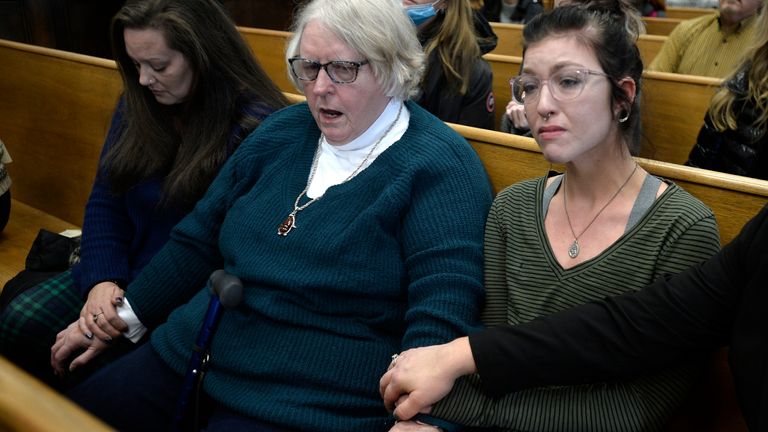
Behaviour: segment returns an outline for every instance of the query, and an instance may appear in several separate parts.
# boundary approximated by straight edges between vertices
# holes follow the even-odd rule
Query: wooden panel
[[[679,19],[671,18],[649,17],[643,17],[642,19],[646,26],[646,30],[647,34],[656,35],[669,35],[674,28],[683,20]]]
[[[493,74],[493,84],[492,86],[496,102],[495,106],[496,122],[496,128],[498,129],[500,125],[500,120],[505,111],[506,105],[512,98],[509,80],[519,74],[522,62],[522,57],[516,56],[507,56],[492,54],[487,54],[482,57],[490,63]]]
[[[519,24],[491,23],[492,28],[498,37],[498,43],[492,54],[515,56],[522,56],[523,39],[522,35],[523,25]],[[644,64],[649,64],[656,57],[667,36],[644,34],[638,38],[637,45]]]
[[[0,425],[0,430],[12,432],[74,432],[91,431],[96,432],[113,430],[102,422],[82,409],[66,398],[43,384],[14,365],[4,358],[0,356]]]
[[[643,73],[643,98],[641,102],[643,125],[642,156],[663,161],[681,164],[685,162],[703,123],[705,114],[708,109],[711,98],[721,84],[722,79],[649,71]]]
[[[491,22],[491,26],[498,39],[497,47],[490,53],[501,55],[516,56],[522,56],[523,46],[523,38],[522,33],[524,25],[522,24],[516,24]]]
[[[699,17],[703,15],[717,13],[717,9],[711,8],[678,7],[667,7],[665,13],[667,18],[679,19],[684,20],[691,19]]]
[[[284,56],[287,40],[291,33],[283,31],[242,27],[238,27],[239,31],[251,48],[261,65],[270,77],[282,91],[290,92],[294,93],[298,91],[288,77],[287,63]]]
[[[122,83],[114,62],[107,60],[0,40],[0,128],[2,138],[14,160],[8,167],[13,183],[14,198],[76,225],[81,225],[86,201],[95,173],[98,158],[114,107],[122,88]],[[55,164],[49,163],[52,153],[57,159]]]
[[[649,65],[657,55],[667,39],[668,36],[644,34],[639,36],[636,42],[642,61],[645,66]]]

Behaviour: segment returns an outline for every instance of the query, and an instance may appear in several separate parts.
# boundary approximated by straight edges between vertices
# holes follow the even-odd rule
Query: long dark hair
[[[610,77],[612,102],[621,104],[628,117],[627,121],[620,123],[620,128],[632,154],[638,154],[640,148],[641,128],[640,102],[641,98],[641,78],[643,66],[639,51],[635,43],[636,35],[629,31],[626,23],[631,21],[629,14],[637,14],[636,10],[623,8],[623,2],[614,0],[595,5],[589,3],[564,5],[536,17],[526,25],[523,32],[524,42],[524,50],[531,45],[553,35],[567,33],[575,33],[578,39],[593,50],[604,72]],[[624,90],[618,85],[618,81],[626,77],[633,79],[636,86],[635,100],[630,101]],[[605,7],[612,3],[614,7]]]
[[[287,100],[258,64],[249,48],[224,10],[213,0],[129,0],[113,19],[111,29],[113,51],[123,79],[124,95],[122,132],[106,157],[104,167],[114,193],[122,193],[144,180],[156,175],[164,178],[162,203],[189,209],[201,197],[227,157],[227,143],[237,144],[260,123],[257,104],[261,102],[261,111],[278,109],[287,105]],[[163,33],[168,47],[182,53],[193,71],[194,78],[187,101],[174,106],[165,106],[158,103],[151,92],[139,84],[139,74],[125,48],[124,33],[125,29],[157,29]],[[239,136],[230,136],[237,125],[242,132]]]

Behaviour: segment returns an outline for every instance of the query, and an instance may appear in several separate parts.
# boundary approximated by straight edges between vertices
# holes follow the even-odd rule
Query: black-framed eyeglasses
[[[324,64],[301,57],[293,57],[288,60],[293,74],[297,79],[304,81],[314,81],[317,77],[321,69],[325,70],[332,82],[339,84],[351,83],[355,81],[360,67],[369,63],[369,60],[357,61],[345,61],[341,60],[331,61]]]
[[[602,72],[590,70],[585,68],[569,68],[561,70],[550,76],[549,79],[543,80],[533,75],[529,75],[525,74],[515,77],[510,80],[512,95],[515,101],[522,104],[535,102],[539,98],[543,85],[547,82],[551,94],[553,98],[559,101],[568,101],[576,98],[581,94],[587,83],[590,76],[597,76],[610,77]]]

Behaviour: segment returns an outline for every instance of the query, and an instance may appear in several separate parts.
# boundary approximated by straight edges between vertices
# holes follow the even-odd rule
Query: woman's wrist
[[[477,370],[468,337],[464,336],[456,339],[453,341],[445,345],[447,351],[446,354],[446,358],[450,368],[454,371],[455,378],[466,375],[476,373]]]

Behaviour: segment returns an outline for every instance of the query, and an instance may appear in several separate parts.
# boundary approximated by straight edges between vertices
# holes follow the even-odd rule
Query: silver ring
[[[396,366],[397,359],[399,358],[399,353],[398,353],[391,355],[391,361],[389,367],[390,368],[392,368]]]
[[[92,315],[94,323],[96,323],[98,319],[102,314],[103,316],[103,312],[100,312],[100,313]]]

